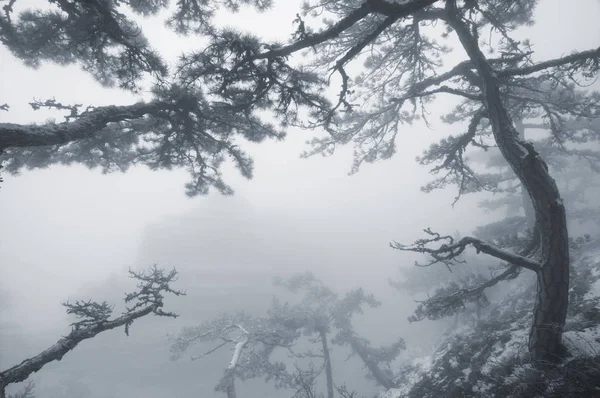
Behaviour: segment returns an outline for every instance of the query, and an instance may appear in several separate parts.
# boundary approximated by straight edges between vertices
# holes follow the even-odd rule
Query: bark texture
[[[28,147],[59,145],[64,145],[71,142],[91,137],[111,123],[140,118],[148,114],[152,114],[166,109],[170,109],[174,106],[166,102],[155,101],[147,103],[142,102],[127,106],[111,106],[99,107],[72,121],[54,124],[50,123],[42,125],[24,125],[9,123],[0,123],[0,152],[5,148]]]
[[[535,225],[535,210],[533,206],[532,202],[526,188],[522,185],[521,190],[522,204],[524,211],[526,219],[527,224],[527,228],[533,229]],[[521,141],[525,141],[525,127],[521,119],[515,122],[515,127],[519,134],[519,138]]]
[[[556,361],[561,351],[561,341],[567,313],[569,280],[569,248],[565,209],[556,184],[548,172],[548,168],[530,143],[522,141],[501,98],[497,75],[479,48],[477,39],[463,21],[457,11],[455,0],[447,0],[447,9],[449,13],[449,22],[457,34],[464,48],[473,62],[480,77],[485,105],[495,140],[501,152],[527,191],[533,204],[541,238],[542,267],[537,273],[537,294],[532,327],[530,331],[529,350],[534,361]]]

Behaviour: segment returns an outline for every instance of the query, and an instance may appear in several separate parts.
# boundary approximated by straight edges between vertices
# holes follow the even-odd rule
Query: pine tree
[[[554,360],[560,356],[562,332],[567,311],[569,282],[569,239],[564,205],[558,188],[535,145],[521,138],[514,122],[548,113],[550,122],[557,113],[568,119],[593,119],[599,117],[597,95],[586,91],[568,100],[577,102],[576,108],[553,107],[562,100],[543,95],[599,75],[600,47],[540,62],[528,42],[513,39],[514,30],[532,23],[536,0],[422,0],[394,1],[378,0],[308,1],[296,23],[299,30],[287,43],[266,42],[250,34],[214,25],[211,17],[218,8],[236,9],[245,4],[264,10],[272,4],[269,0],[178,1],[168,9],[167,24],[178,33],[200,35],[208,45],[182,55],[171,73],[127,14],[152,15],[168,8],[169,1],[49,0],[50,9],[34,9],[15,14],[15,1],[7,0],[0,18],[0,40],[30,67],[49,61],[65,65],[79,63],[102,83],[136,91],[145,75],[154,78],[153,100],[125,106],[86,107],[51,101],[32,102],[33,108],[48,107],[68,112],[64,122],[41,125],[0,124],[0,152],[8,172],[63,163],[80,163],[110,171],[140,163],[155,168],[187,167],[192,179],[187,186],[189,195],[206,193],[210,186],[231,194],[219,171],[225,157],[230,157],[244,176],[252,177],[252,160],[233,141],[238,136],[257,143],[267,138],[282,138],[286,126],[297,125],[329,133],[312,141],[312,149],[305,154],[331,154],[338,145],[355,144],[354,172],[363,163],[392,157],[399,129],[426,114],[427,105],[435,95],[452,95],[461,102],[445,119],[467,124],[464,134],[446,139],[421,160],[443,175],[431,184],[430,189],[458,183],[460,195],[470,191],[495,189],[497,177],[476,175],[463,156],[468,147],[496,146],[532,200],[535,220],[533,245],[540,249],[513,253],[468,236],[458,241],[427,229],[428,236],[412,245],[395,245],[397,249],[417,251],[432,256],[432,263],[453,263],[468,246],[512,264],[510,268],[532,270],[538,277],[538,292],[528,349],[535,360]],[[457,65],[445,65],[443,61],[457,38],[467,57]],[[331,101],[324,93],[332,73],[342,82],[338,96]],[[356,61],[364,61],[363,72],[355,76],[347,66]],[[320,29],[311,29],[311,15],[325,15]],[[302,63],[296,55],[309,48],[314,50]],[[483,40],[484,29],[492,32],[492,40]],[[565,134],[559,127],[552,133]],[[529,258],[536,251],[540,258]]]
[[[178,336],[170,336],[172,359],[179,359],[184,354],[198,345],[209,343],[208,348],[199,355],[192,356],[192,360],[201,359],[213,354],[223,347],[229,346],[232,352],[229,363],[215,390],[227,394],[228,398],[236,397],[235,381],[256,378],[264,378],[266,382],[273,382],[275,387],[296,390],[294,397],[321,396],[306,394],[313,391],[318,377],[324,372],[327,398],[333,398],[336,390],[342,395],[343,385],[334,383],[334,365],[331,357],[335,346],[347,346],[363,363],[369,374],[378,384],[387,389],[395,387],[390,365],[405,347],[404,342],[401,338],[388,347],[373,348],[367,339],[357,334],[352,325],[352,317],[363,312],[363,307],[375,307],[381,304],[373,297],[360,289],[351,290],[341,297],[326,286],[311,273],[303,273],[284,279],[278,279],[275,283],[296,296],[292,301],[284,301],[275,296],[272,304],[263,317],[252,316],[242,311],[232,314],[225,314],[194,327],[185,327]],[[287,364],[273,359],[278,354],[285,354],[289,360]],[[292,372],[288,366],[293,359],[295,368]]]

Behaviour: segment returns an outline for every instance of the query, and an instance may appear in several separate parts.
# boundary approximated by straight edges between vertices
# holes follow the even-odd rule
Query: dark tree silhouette
[[[136,91],[144,75],[155,78],[152,101],[125,106],[85,107],[52,101],[32,102],[34,109],[45,106],[68,112],[65,122],[40,125],[0,124],[0,155],[8,172],[63,163],[80,163],[110,171],[141,163],[152,168],[186,167],[191,173],[188,194],[203,194],[212,186],[227,194],[233,191],[221,178],[220,165],[229,156],[247,178],[252,175],[252,161],[235,142],[237,136],[258,142],[266,138],[282,138],[285,127],[292,124],[326,131],[328,136],[315,138],[307,154],[331,154],[338,145],[356,144],[353,172],[363,163],[392,157],[399,128],[423,115],[430,100],[437,94],[452,95],[461,101],[446,117],[447,122],[465,122],[466,132],[441,143],[422,158],[422,163],[435,165],[433,173],[443,173],[427,189],[458,183],[460,193],[496,189],[497,179],[482,178],[469,167],[463,155],[468,148],[496,145],[532,201],[535,218],[535,242],[539,242],[539,258],[528,258],[530,252],[512,253],[471,237],[457,241],[434,234],[412,246],[395,245],[399,248],[433,255],[434,262],[452,262],[469,246],[537,274],[538,291],[528,349],[535,360],[554,360],[559,356],[568,300],[569,278],[569,239],[564,206],[557,187],[535,146],[521,138],[514,123],[547,116],[554,134],[564,134],[555,116],[587,120],[599,117],[597,95],[585,91],[568,100],[578,103],[564,110],[559,99],[543,95],[599,75],[600,47],[545,61],[536,60],[530,43],[513,39],[514,30],[532,22],[536,0],[419,0],[395,1],[377,0],[309,1],[296,19],[297,30],[288,43],[267,43],[250,34],[214,26],[211,17],[220,6],[234,10],[245,4],[264,10],[272,4],[269,0],[197,1],[176,1],[166,22],[179,33],[202,35],[208,44],[203,48],[183,54],[171,74],[134,23],[125,16],[125,9],[145,16],[166,9],[170,2],[140,1],[50,0],[50,10],[34,9],[17,14],[15,1],[7,0],[0,16],[0,41],[30,67],[48,61],[63,64],[79,63],[102,83]],[[443,59],[457,40],[467,58],[454,66],[444,65]],[[331,101],[323,93],[333,73],[341,83],[339,95]],[[308,20],[311,15],[326,15],[320,30],[312,29]],[[355,61],[364,61],[363,73],[354,76],[347,65]],[[312,57],[302,65],[296,55],[313,48]],[[491,31],[490,40],[479,38],[483,31]]]

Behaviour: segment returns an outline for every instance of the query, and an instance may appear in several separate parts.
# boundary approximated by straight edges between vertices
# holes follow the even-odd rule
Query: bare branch
[[[426,266],[441,263],[448,265],[461,261],[459,257],[469,245],[474,246],[478,253],[482,252],[507,262],[513,265],[528,269],[538,273],[541,269],[541,264],[528,258],[493,246],[479,239],[471,237],[466,237],[455,243],[451,236],[442,236],[428,228],[424,230],[431,238],[420,239],[411,245],[405,245],[395,242],[390,244],[391,247],[402,251],[408,251],[425,254],[429,255],[432,259]],[[429,248],[429,244],[447,241],[437,248]]]
[[[458,283],[452,282],[445,287],[437,289],[434,295],[423,301],[419,301],[419,304],[413,315],[408,318],[410,322],[416,322],[425,319],[429,319],[433,320],[453,315],[461,311],[465,308],[467,303],[474,302],[480,306],[490,304],[485,294],[485,290],[503,281],[514,279],[519,275],[521,268],[516,265],[511,265],[501,273],[486,280],[481,275],[472,275],[463,280],[460,287]],[[540,234],[534,233],[531,237],[526,246],[519,251],[519,256],[524,257],[530,257],[540,245]]]
[[[230,343],[230,341],[225,339],[222,343],[203,353],[199,355],[190,357],[190,360],[193,361],[200,359],[213,353],[217,351],[217,350]]]
[[[470,93],[454,88],[445,85],[438,88],[426,91],[418,91],[410,90],[405,96],[397,98],[395,97],[389,99],[393,102],[402,102],[409,99],[418,98],[424,97],[441,93],[446,93],[461,96],[468,99],[475,101],[481,101],[481,94],[476,94]]]

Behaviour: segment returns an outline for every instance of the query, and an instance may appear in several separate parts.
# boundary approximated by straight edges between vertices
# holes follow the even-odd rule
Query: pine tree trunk
[[[484,102],[495,140],[501,152],[529,194],[534,207],[536,220],[541,236],[542,269],[537,274],[537,296],[529,339],[529,351],[533,361],[556,361],[560,356],[562,335],[567,313],[570,263],[567,227],[565,209],[556,184],[549,174],[547,167],[532,145],[521,140],[508,112],[502,101],[497,76],[478,46],[477,40],[457,13],[455,1],[447,1],[451,24],[479,74]]]
[[[324,357],[326,375],[327,389],[327,398],[334,398],[334,390],[333,381],[332,368],[329,349],[328,348],[327,335],[323,327],[318,330],[322,344],[322,349]]]
[[[521,186],[521,192],[522,204],[524,211],[526,219],[526,227],[533,231],[535,224],[535,210],[529,195],[525,187]],[[519,134],[519,138],[521,141],[525,141],[525,129],[522,120],[518,120],[514,122],[516,130]]]

